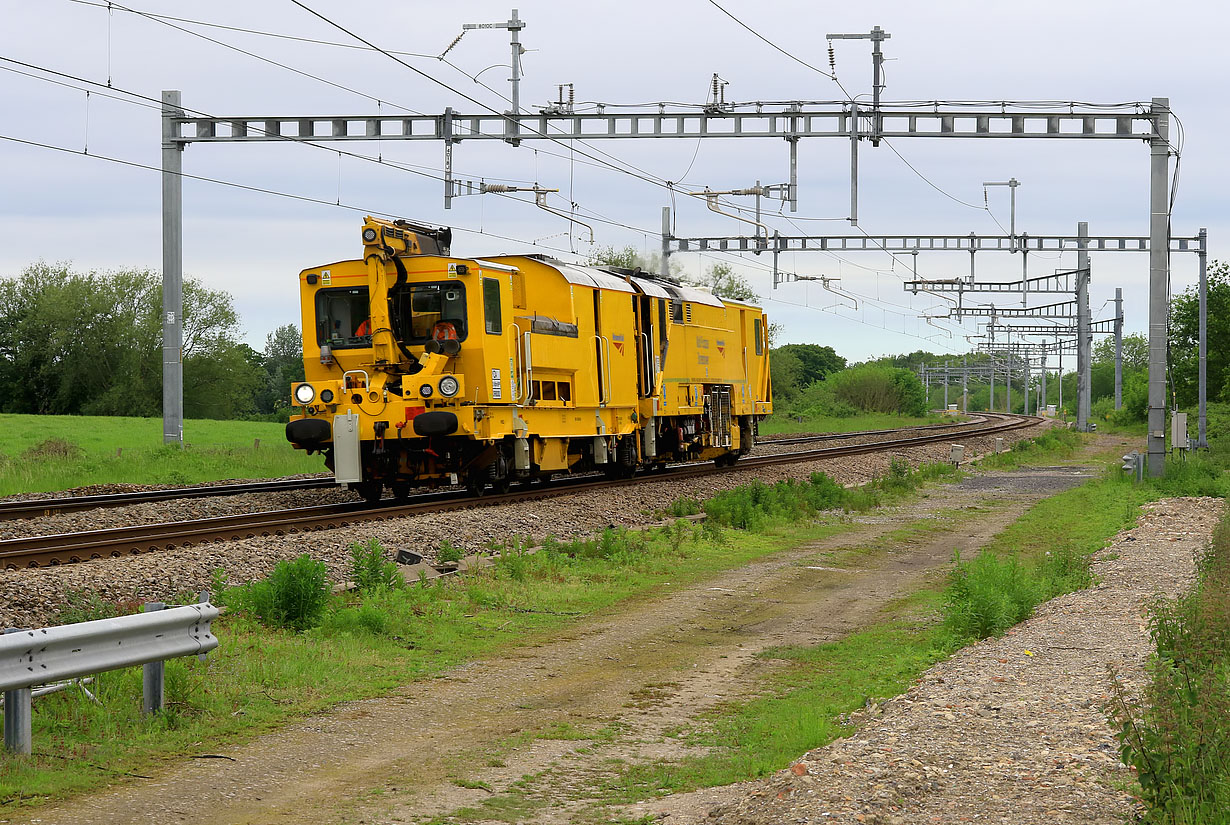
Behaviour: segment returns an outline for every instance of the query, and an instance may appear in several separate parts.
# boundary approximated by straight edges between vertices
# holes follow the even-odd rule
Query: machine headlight
[[[456,395],[460,389],[458,380],[452,376],[445,376],[439,380],[438,387],[442,396],[450,398]]]
[[[362,237],[365,242],[370,243],[375,241],[378,233],[374,228],[370,228],[363,229]]]
[[[432,385],[428,384],[423,384],[420,388],[420,393],[423,398],[430,398],[433,394],[433,389]]]
[[[334,394],[332,390],[328,389],[323,389],[320,394],[320,398],[323,403],[327,404],[332,402],[334,398]]]
[[[304,383],[298,385],[294,391],[295,400],[302,405],[306,405],[313,401],[315,397],[315,390],[310,384]]]

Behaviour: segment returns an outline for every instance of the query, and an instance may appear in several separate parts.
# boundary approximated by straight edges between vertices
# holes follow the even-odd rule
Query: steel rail
[[[336,528],[364,522],[385,520],[423,513],[479,508],[514,502],[557,497],[592,490],[656,480],[670,480],[770,466],[820,460],[925,445],[951,439],[951,432],[865,444],[845,445],[782,454],[744,458],[732,467],[716,468],[707,462],[677,465],[649,475],[638,475],[629,479],[584,478],[502,494],[475,497],[451,492],[426,496],[432,500],[390,504],[374,507],[358,503],[327,505],[74,533],[0,540],[0,566],[9,569],[50,566],[102,558],[113,558],[216,541],[236,540]],[[1036,425],[1043,420],[1031,416],[997,415],[998,422],[961,434],[983,436]]]
[[[0,501],[0,521],[43,517],[59,513],[177,499],[314,489],[336,486],[332,478],[284,479],[266,481],[187,487],[69,497]]]
[[[873,430],[854,431],[841,433],[824,433],[786,438],[779,438],[767,437],[756,443],[767,446],[771,445],[801,443],[818,441],[839,440],[847,438],[879,435],[903,432],[909,432],[972,427],[986,420],[983,416],[978,416],[965,421],[908,427]]]

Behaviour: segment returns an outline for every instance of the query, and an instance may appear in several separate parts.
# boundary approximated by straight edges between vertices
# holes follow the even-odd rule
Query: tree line
[[[157,417],[162,410],[162,279],[156,271],[131,269],[112,272],[73,272],[67,265],[39,263],[28,267],[16,278],[0,280],[0,411],[10,413]],[[303,379],[300,333],[294,325],[283,326],[268,335],[263,353],[242,342],[239,316],[229,293],[208,288],[199,279],[185,279],[183,287],[183,384],[185,417],[199,418],[277,417],[286,405],[291,381]]]
[[[39,263],[27,267],[18,277],[0,280],[0,412],[71,415],[117,415],[155,417],[162,413],[161,276],[155,271],[134,269],[111,272],[75,272],[66,265]],[[243,343],[240,319],[229,293],[207,287],[198,279],[184,280],[183,353],[185,417],[194,418],[282,418],[287,414],[289,385],[304,378],[299,328],[290,323],[268,333],[263,352]],[[778,410],[852,415],[857,410],[911,412],[942,404],[943,388],[933,386],[929,399],[912,377],[920,364],[957,363],[958,357],[920,350],[851,366],[831,346],[797,343],[771,347],[771,378]],[[1094,418],[1113,414],[1122,421],[1143,421],[1147,413],[1148,343],[1143,335],[1128,335],[1123,346],[1123,410],[1114,414],[1114,343],[1109,336],[1100,337],[1092,351],[1091,386]],[[1198,360],[1198,296],[1194,286],[1171,299],[1167,400],[1187,408],[1196,403]],[[1230,402],[1230,264],[1214,261],[1208,269],[1207,393],[1211,401]],[[753,302],[759,298],[748,282],[725,263],[710,265],[702,280],[717,296]],[[656,261],[631,247],[600,249],[591,262],[656,270]],[[969,381],[971,410],[988,409],[992,402],[986,381]],[[1065,407],[1075,409],[1076,375],[1063,375],[1062,392]],[[1058,405],[1061,385],[1052,359],[1046,403]],[[997,379],[995,409],[1004,409],[1007,393],[1001,379]],[[1013,408],[1023,409],[1022,386],[1018,376],[1013,393]],[[990,356],[977,353],[959,357],[974,367]],[[770,329],[771,345],[781,331],[775,324]],[[950,385],[949,403],[959,401]]]

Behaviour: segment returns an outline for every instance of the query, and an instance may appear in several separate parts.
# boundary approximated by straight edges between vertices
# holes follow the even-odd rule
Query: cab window
[[[490,334],[501,334],[503,330],[502,325],[501,303],[500,298],[500,282],[492,278],[482,278],[485,327],[486,332]]]
[[[317,345],[327,345],[333,349],[371,347],[371,337],[368,287],[321,289],[315,295]]]
[[[410,284],[400,291],[395,298],[400,337],[405,343],[424,343],[432,339],[453,338],[460,341],[467,337],[465,286],[455,281],[440,283],[424,283]]]

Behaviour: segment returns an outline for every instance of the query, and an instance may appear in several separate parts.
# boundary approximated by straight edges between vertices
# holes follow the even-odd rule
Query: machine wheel
[[[383,493],[383,484],[379,481],[364,481],[356,484],[353,488],[356,493],[365,501],[371,505],[380,501]]]
[[[496,493],[503,494],[509,492],[511,485],[510,463],[505,455],[501,452],[497,456],[495,460],[485,468],[486,479]]]
[[[616,476],[620,478],[631,478],[635,473],[637,466],[637,452],[635,440],[631,437],[624,437],[618,440],[616,448]]]

